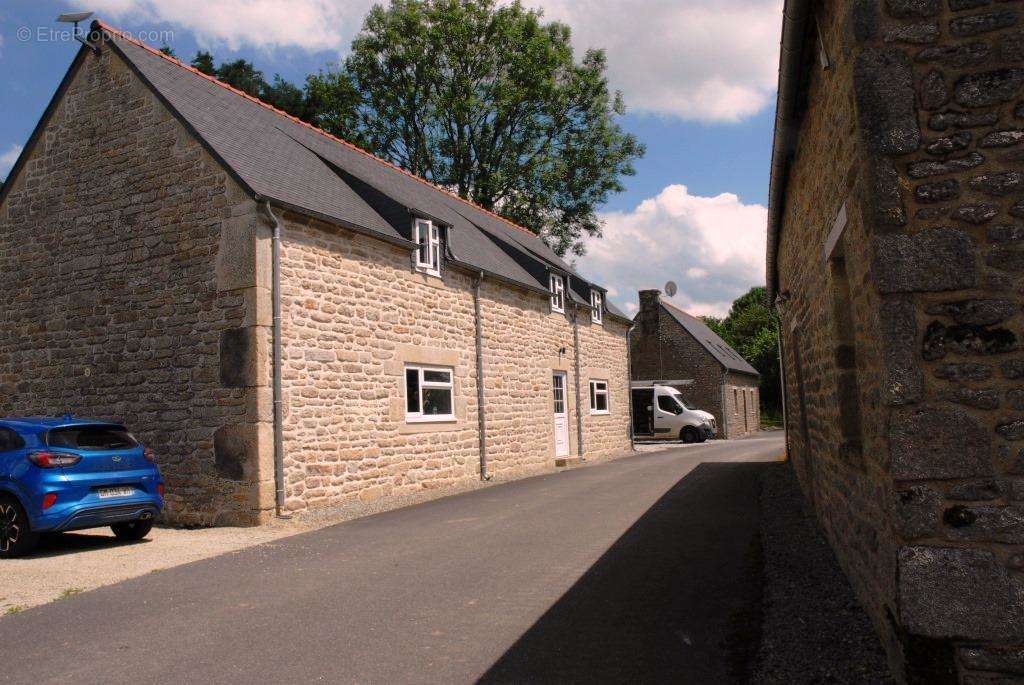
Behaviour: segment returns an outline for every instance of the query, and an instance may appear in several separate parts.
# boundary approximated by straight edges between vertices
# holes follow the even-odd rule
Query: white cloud
[[[21,152],[23,148],[21,144],[14,144],[0,155],[0,179],[5,178],[7,174],[13,166]]]
[[[123,20],[165,22],[192,32],[202,45],[223,44],[234,50],[243,44],[259,48],[297,47],[309,50],[340,50],[347,47],[349,41],[362,24],[362,19],[373,4],[371,0],[251,0],[89,0],[88,9],[95,10],[100,17],[112,21]]]
[[[563,21],[572,28],[576,50],[602,46],[607,51],[611,86],[622,90],[629,109],[707,122],[736,122],[753,115],[772,103],[776,84],[782,9],[782,0],[647,0],[643,3],[618,0],[527,0],[530,5],[544,7],[546,17]]]
[[[543,8],[546,18],[566,22],[572,29],[577,53],[591,47],[606,48],[612,87],[623,91],[629,110],[705,122],[738,122],[771,105],[776,84],[782,0],[647,0],[638,3],[619,0],[528,0],[527,5]],[[87,6],[110,20],[159,21],[193,32],[202,45],[224,44],[234,49],[244,44],[260,48],[297,47],[309,50],[345,51],[374,0],[90,0]]]
[[[631,212],[613,212],[602,215],[605,222],[604,238],[587,241],[588,254],[578,261],[582,273],[602,285],[615,288],[619,296],[610,298],[632,315],[636,310],[637,292],[643,289],[660,288],[671,279],[680,287],[673,303],[696,315],[725,315],[734,299],[754,285],[764,285],[767,208],[758,204],[743,204],[735,194],[723,193],[713,197],[691,196],[686,186],[676,184],[664,188],[657,196],[643,201]]]

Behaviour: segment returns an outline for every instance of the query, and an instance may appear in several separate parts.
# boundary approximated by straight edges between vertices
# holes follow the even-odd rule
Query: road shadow
[[[84,532],[68,532],[66,533],[46,533],[41,535],[37,545],[28,558],[40,558],[55,557],[92,550],[147,544],[150,540],[129,541],[121,540],[113,536],[92,534]]]
[[[747,681],[760,640],[762,567],[759,527],[759,476],[769,463],[706,463],[697,467],[668,491],[480,678],[480,683],[543,682],[631,682],[727,683]]]

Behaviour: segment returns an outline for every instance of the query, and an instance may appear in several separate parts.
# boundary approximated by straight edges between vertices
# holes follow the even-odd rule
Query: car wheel
[[[695,428],[688,426],[683,429],[681,433],[681,439],[686,443],[694,443],[699,441],[699,435]]]
[[[39,536],[31,531],[27,516],[18,501],[8,495],[0,495],[0,558],[12,558],[22,556],[30,552],[35,546]]]
[[[116,537],[121,540],[134,541],[141,540],[151,531],[153,524],[152,520],[138,520],[113,524],[111,528]]]

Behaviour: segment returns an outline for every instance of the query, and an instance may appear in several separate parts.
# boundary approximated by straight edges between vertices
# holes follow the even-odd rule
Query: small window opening
[[[855,328],[852,313],[852,306],[844,247],[845,239],[841,237],[829,260],[830,282],[833,310],[833,353],[840,418],[840,429],[842,440],[840,447],[840,458],[851,466],[863,468],[861,426],[860,395],[854,334]]]

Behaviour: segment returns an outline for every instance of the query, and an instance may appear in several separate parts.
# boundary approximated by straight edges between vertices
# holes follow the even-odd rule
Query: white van
[[[655,383],[635,382],[631,384],[634,436],[640,438],[667,439],[680,439],[687,443],[702,442],[715,436],[717,432],[716,422],[712,414],[698,409],[686,401],[677,389],[666,385]]]

